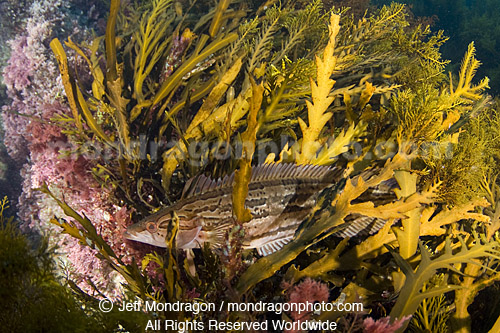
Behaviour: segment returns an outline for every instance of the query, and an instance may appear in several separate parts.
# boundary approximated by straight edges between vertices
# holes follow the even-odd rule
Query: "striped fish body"
[[[247,198],[245,204],[252,214],[252,220],[243,224],[245,235],[243,242],[243,248],[256,248],[261,255],[266,255],[279,249],[292,239],[297,229],[314,208],[319,193],[340,179],[341,170],[324,166],[285,164],[265,164],[253,168]],[[234,174],[216,182],[203,175],[192,179],[186,185],[181,199],[173,205],[158,212],[127,229],[126,237],[129,239],[165,247],[165,239],[174,211],[179,219],[179,228],[176,241],[177,247],[186,249],[200,247],[207,241],[214,248],[222,247],[227,231],[234,226],[232,203],[232,194],[234,179]]]

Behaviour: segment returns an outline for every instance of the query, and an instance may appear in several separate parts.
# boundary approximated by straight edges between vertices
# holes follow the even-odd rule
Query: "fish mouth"
[[[123,236],[125,239],[132,240],[136,240],[137,235],[134,233],[129,231],[129,230],[125,230],[127,231],[123,232]]]
[[[132,231],[127,230],[123,233],[123,237],[128,240],[137,241],[141,242],[142,237],[136,233]]]

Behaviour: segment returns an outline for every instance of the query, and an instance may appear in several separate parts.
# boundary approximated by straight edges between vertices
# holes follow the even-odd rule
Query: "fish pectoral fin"
[[[256,248],[259,255],[264,256],[266,256],[280,250],[281,249],[293,239],[293,236],[289,236],[289,237],[277,239],[266,243]]]
[[[212,248],[222,248],[224,244],[226,234],[226,230],[220,229],[218,229],[211,232],[210,239],[208,240]]]
[[[190,248],[193,246],[188,246],[193,242],[194,242],[200,233],[203,227],[199,226],[198,227],[188,230],[183,230],[178,232],[177,235],[177,248]]]
[[[227,238],[226,237],[228,233],[235,224],[236,222],[233,217],[222,220],[211,228],[207,233],[206,241],[209,243],[211,248],[215,249],[219,249],[224,247]]]

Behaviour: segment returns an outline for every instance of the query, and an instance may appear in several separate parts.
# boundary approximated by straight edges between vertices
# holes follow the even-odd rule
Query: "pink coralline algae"
[[[9,42],[11,49],[11,56],[8,61],[8,65],[3,69],[3,79],[6,86],[9,91],[22,91],[31,84],[30,76],[33,74],[34,66],[31,60],[24,51],[27,46],[27,36],[20,36],[15,39],[10,41]]]
[[[5,131],[4,144],[10,157],[16,161],[20,162],[25,161],[29,154],[29,150],[27,146],[27,142],[25,138],[25,130],[28,124],[28,120],[10,112],[6,110],[5,105],[2,114],[2,124]]]
[[[288,295],[289,303],[305,303],[328,302],[329,296],[329,290],[327,284],[322,283],[314,280],[310,278],[306,278],[304,281],[295,286],[291,287],[291,290],[289,290]],[[290,313],[290,317],[296,322],[306,321],[311,318],[311,312],[293,311]],[[282,286],[284,289],[288,289],[289,287],[288,283],[283,283]],[[295,330],[288,330],[287,333],[291,333],[296,332]]]
[[[24,161],[29,154],[26,145],[31,135],[28,126],[34,119],[41,118],[46,121],[51,117],[43,114],[51,108],[47,105],[57,104],[57,98],[62,95],[63,88],[56,70],[57,68],[50,56],[50,52],[43,43],[51,37],[51,29],[47,22],[30,20],[27,25],[27,35],[20,35],[10,42],[11,48],[11,56],[7,65],[3,70],[4,82],[7,88],[7,94],[11,101],[10,105],[3,106],[2,118],[5,135],[4,143],[10,156],[17,161]]]
[[[130,217],[131,211],[126,207],[117,205],[110,188],[99,184],[92,175],[92,168],[101,162],[100,157],[90,156],[81,150],[81,145],[64,134],[57,119],[71,114],[70,109],[63,97],[64,91],[55,59],[47,44],[52,37],[52,26],[56,18],[61,21],[60,13],[50,13],[55,7],[49,4],[61,4],[56,0],[44,0],[39,2],[35,1],[31,10],[38,13],[29,19],[23,32],[10,42],[12,52],[7,66],[3,69],[4,80],[11,103],[3,108],[2,116],[5,135],[4,143],[10,156],[19,161],[27,161],[21,172],[23,179],[23,192],[19,200],[19,216],[24,224],[23,228],[50,235],[50,243],[57,246],[60,255],[58,261],[62,262],[81,289],[90,294],[98,296],[100,292],[111,298],[121,294],[119,275],[106,263],[97,258],[95,251],[67,235],[63,235],[59,228],[49,223],[53,217],[68,219],[53,200],[35,190],[46,182],[50,187],[51,191],[79,213],[88,217],[102,237],[127,264],[133,256],[140,257],[139,251],[128,246],[122,235],[127,225],[131,223]]]
[[[395,332],[402,327],[407,320],[411,318],[411,316],[405,316],[400,319],[396,319],[393,323],[390,323],[391,319],[390,317],[381,318],[375,321],[370,317],[364,319],[363,326],[363,333],[391,333]]]
[[[328,302],[329,294],[329,290],[327,285],[309,278],[306,278],[303,282],[293,287],[289,294],[289,303],[304,303],[308,302],[312,303],[319,302]],[[310,318],[311,313],[307,312],[302,313],[300,312],[292,312],[290,315],[295,321],[300,320],[306,320]]]
[[[7,92],[12,101],[10,105],[3,106],[2,118],[5,134],[4,143],[10,156],[17,161],[21,161],[25,159],[29,152],[26,146],[26,128],[29,122],[28,118],[17,115],[20,114],[33,115],[35,105],[30,105],[29,97],[25,102],[23,95],[26,95],[31,83],[30,77],[33,73],[32,61],[24,51],[27,46],[27,36],[19,36],[15,39],[10,41],[11,51],[11,56],[8,61],[8,65],[3,70],[3,80],[7,88]]]
[[[60,102],[57,101],[49,104],[45,103],[39,106],[42,111],[40,118],[33,119],[28,122],[27,128],[26,139],[29,143],[31,152],[39,152],[45,150],[48,145],[53,145],[59,143],[67,142],[66,136],[61,133],[61,127],[58,126],[53,119],[58,116],[65,115],[68,111],[67,107]]]

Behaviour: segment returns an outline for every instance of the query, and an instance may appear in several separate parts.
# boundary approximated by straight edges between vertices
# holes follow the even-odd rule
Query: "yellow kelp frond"
[[[489,258],[481,261],[477,260],[469,262],[465,265],[456,265],[462,274],[455,274],[452,277],[454,283],[459,285],[463,288],[456,291],[454,304],[457,308],[453,317],[453,322],[464,322],[468,325],[460,332],[468,332],[471,325],[471,313],[469,306],[473,303],[476,296],[482,289],[486,288],[499,280],[500,276],[497,271],[498,263],[498,259]],[[486,194],[487,200],[483,199],[485,201],[483,205],[487,209],[482,209],[487,219],[480,220],[475,219],[482,222],[473,224],[473,230],[486,231],[484,236],[487,242],[494,240],[498,242],[498,231],[500,227],[500,188],[497,181],[498,171],[492,171],[496,174],[489,174],[484,176],[482,187]],[[497,332],[500,325],[500,320],[498,319],[490,332]]]
[[[77,87],[73,87],[75,83],[69,72],[68,67],[68,62],[66,54],[59,40],[56,38],[51,41],[50,46],[56,57],[59,67],[63,84],[73,116],[73,119],[77,128],[79,132],[83,134],[83,128],[79,113],[79,107],[77,103],[76,92]]]
[[[219,101],[228,88],[239,73],[242,66],[242,59],[237,59],[228,71],[222,77],[219,83],[212,90],[207,98],[194,117],[189,126],[183,134],[186,141],[201,140],[205,137],[213,137],[214,133],[221,134],[217,132],[228,119],[231,128],[236,129],[236,122],[243,118],[249,109],[249,104],[247,100],[251,95],[253,89],[247,89],[243,91],[234,99],[218,107]],[[161,171],[164,184],[169,184],[172,175],[179,163],[185,160],[188,148],[184,142],[180,141],[177,145],[166,151],[163,155],[163,159],[164,163]]]
[[[482,96],[483,91],[488,88],[489,79],[487,77],[482,79],[477,85],[472,85],[472,80],[477,70],[481,63],[475,58],[475,48],[473,42],[469,44],[467,52],[462,61],[457,87],[453,87],[452,77],[450,72],[450,96],[454,103],[460,103],[460,99],[473,100],[479,100]]]
[[[167,33],[170,25],[172,23],[175,16],[171,8],[172,0],[155,0],[151,11],[144,13],[141,19],[139,28],[134,35],[135,43],[135,50],[136,54],[134,66],[134,96],[139,104],[143,103],[145,99],[143,89],[144,81],[162,57],[169,44],[171,37],[167,37]]]
[[[389,219],[383,228],[374,235],[369,237],[360,244],[353,247],[341,255],[336,251],[332,251],[301,270],[294,272],[295,276],[300,277],[306,276],[313,277],[324,275],[332,271],[342,271],[362,269],[367,268],[373,272],[377,272],[377,267],[370,267],[368,263],[370,259],[376,258],[388,251],[388,246],[397,247],[396,235],[393,231],[396,227],[391,227],[394,222],[394,219]],[[439,212],[442,206],[436,205],[427,205],[422,211],[419,221],[421,227],[419,236],[441,236],[447,233],[447,227],[463,219],[474,219],[488,224],[489,218],[485,215],[474,211],[488,206],[488,203],[483,200],[477,200],[472,202],[461,205],[446,208]],[[434,193],[426,191],[425,197]],[[401,198],[399,202],[404,202],[405,198]],[[431,187],[430,191],[434,191]]]
[[[106,81],[115,81],[117,78],[117,74],[118,68],[117,68],[116,39],[116,23],[120,6],[120,0],[111,0],[110,9],[107,23],[106,27],[105,38],[105,51],[107,71],[106,72]]]
[[[322,165],[326,165],[333,164],[338,158],[340,154],[346,153],[349,149],[351,144],[356,141],[356,137],[357,138],[364,134],[366,129],[367,125],[363,123],[358,123],[357,127],[354,123],[349,127],[341,132],[335,137],[330,137],[315,157],[310,160],[311,164]]]
[[[312,102],[306,101],[308,112],[308,126],[302,118],[298,118],[301,131],[303,135],[300,154],[296,158],[297,163],[302,164],[308,163],[314,156],[320,145],[317,141],[323,128],[333,114],[326,111],[335,98],[329,97],[330,91],[335,83],[330,77],[335,69],[337,57],[333,56],[336,43],[336,38],[340,29],[340,16],[332,14],[330,19],[329,30],[329,41],[323,52],[322,58],[316,56],[317,75],[315,83],[313,79],[310,80]]]
[[[446,238],[445,247],[443,253],[435,258],[431,258],[431,253],[421,242],[419,244],[421,260],[416,270],[413,269],[410,264],[395,253],[392,253],[397,263],[401,268],[406,277],[403,288],[401,290],[397,301],[390,313],[391,318],[400,318],[414,313],[423,299],[436,296],[460,288],[460,286],[447,284],[443,286],[437,286],[431,289],[426,290],[422,290],[423,285],[433,277],[439,269],[451,268],[455,263],[456,265],[474,262],[485,268],[479,259],[490,258],[499,258],[500,254],[500,247],[497,241],[487,241],[483,239],[478,235],[474,235],[467,243],[461,237],[457,243],[453,244],[450,238]],[[457,247],[459,251],[453,251]]]
[[[115,126],[122,146],[118,148],[120,160],[124,149],[126,155],[130,154],[130,139],[129,126],[130,126],[127,107],[129,101],[124,90],[125,85],[124,72],[124,64],[118,61],[116,48],[118,39],[116,37],[116,22],[120,4],[120,0],[111,0],[110,12],[107,24],[105,38],[106,60],[106,92],[109,100],[109,104],[106,108],[113,111]],[[87,103],[79,92],[78,97],[81,101],[82,107],[85,111]],[[93,119],[91,114],[87,119]],[[124,163],[122,159],[120,163]]]
[[[66,54],[59,40],[57,38],[51,41],[50,45],[57,58],[66,94],[73,113],[73,118],[81,136],[83,133],[83,129],[80,118],[80,112],[82,112],[88,125],[94,134],[102,140],[103,142],[111,144],[111,139],[105,133],[92,114],[87,103],[81,91],[75,81],[69,73]]]
[[[461,220],[466,219],[474,220],[485,225],[489,225],[490,217],[477,211],[482,210],[490,205],[484,198],[476,198],[471,201],[443,208],[437,205],[432,205],[425,207],[421,213],[420,219],[421,229],[421,236],[440,236],[445,235],[448,230],[445,228]]]
[[[107,82],[108,94],[110,102],[110,107],[103,105],[103,109],[113,110],[113,118],[117,130],[118,136],[126,154],[130,154],[130,138],[129,125],[130,127],[127,105],[130,100],[124,97],[123,92],[125,84],[123,73],[123,64],[119,64],[118,67],[117,78],[113,81],[108,80]]]
[[[183,77],[187,74],[203,61],[214,54],[227,46],[231,43],[235,41],[238,37],[236,33],[228,33],[230,34],[220,36],[216,39],[206,46],[205,45],[209,38],[207,35],[203,35],[199,38],[196,49],[191,56],[183,61],[182,65],[169,76],[161,86],[156,93],[150,104],[154,106],[159,103],[178,87]]]
[[[241,136],[243,146],[242,157],[239,163],[239,169],[235,173],[235,181],[232,196],[233,209],[234,215],[239,222],[248,222],[252,217],[249,209],[245,207],[245,203],[248,192],[248,186],[252,173],[252,168],[251,164],[255,149],[255,144],[258,124],[257,117],[262,101],[264,89],[262,83],[257,85],[251,77],[252,91],[252,97],[250,101],[250,111],[247,120],[247,129]]]
[[[404,259],[408,259],[416,252],[420,235],[420,219],[421,213],[424,207],[418,207],[412,210],[411,210],[406,213],[407,217],[401,220],[402,228],[394,228],[393,231],[397,237],[399,245],[399,253]],[[399,199],[403,198],[407,198],[417,192],[417,182],[418,174],[402,169],[404,170],[396,170],[394,173],[397,181],[401,189],[395,189],[394,191]]]
[[[231,2],[231,0],[219,0],[218,3],[212,22],[209,29],[209,33],[212,38],[214,38],[218,33],[222,24],[223,15]]]
[[[93,39],[90,45],[87,46],[90,53],[90,59],[81,48],[68,37],[68,41],[64,44],[72,49],[87,62],[87,66],[88,65],[93,78],[92,87],[93,96],[98,100],[102,100],[102,99],[105,94],[104,75],[99,65],[99,60],[98,53],[99,45],[102,40],[102,37],[98,37]]]
[[[238,58],[227,72],[221,77],[220,81],[211,91],[191,122],[189,126],[186,131],[188,134],[202,122],[205,121],[216,108],[220,101],[239,73],[242,66],[242,58]]]

